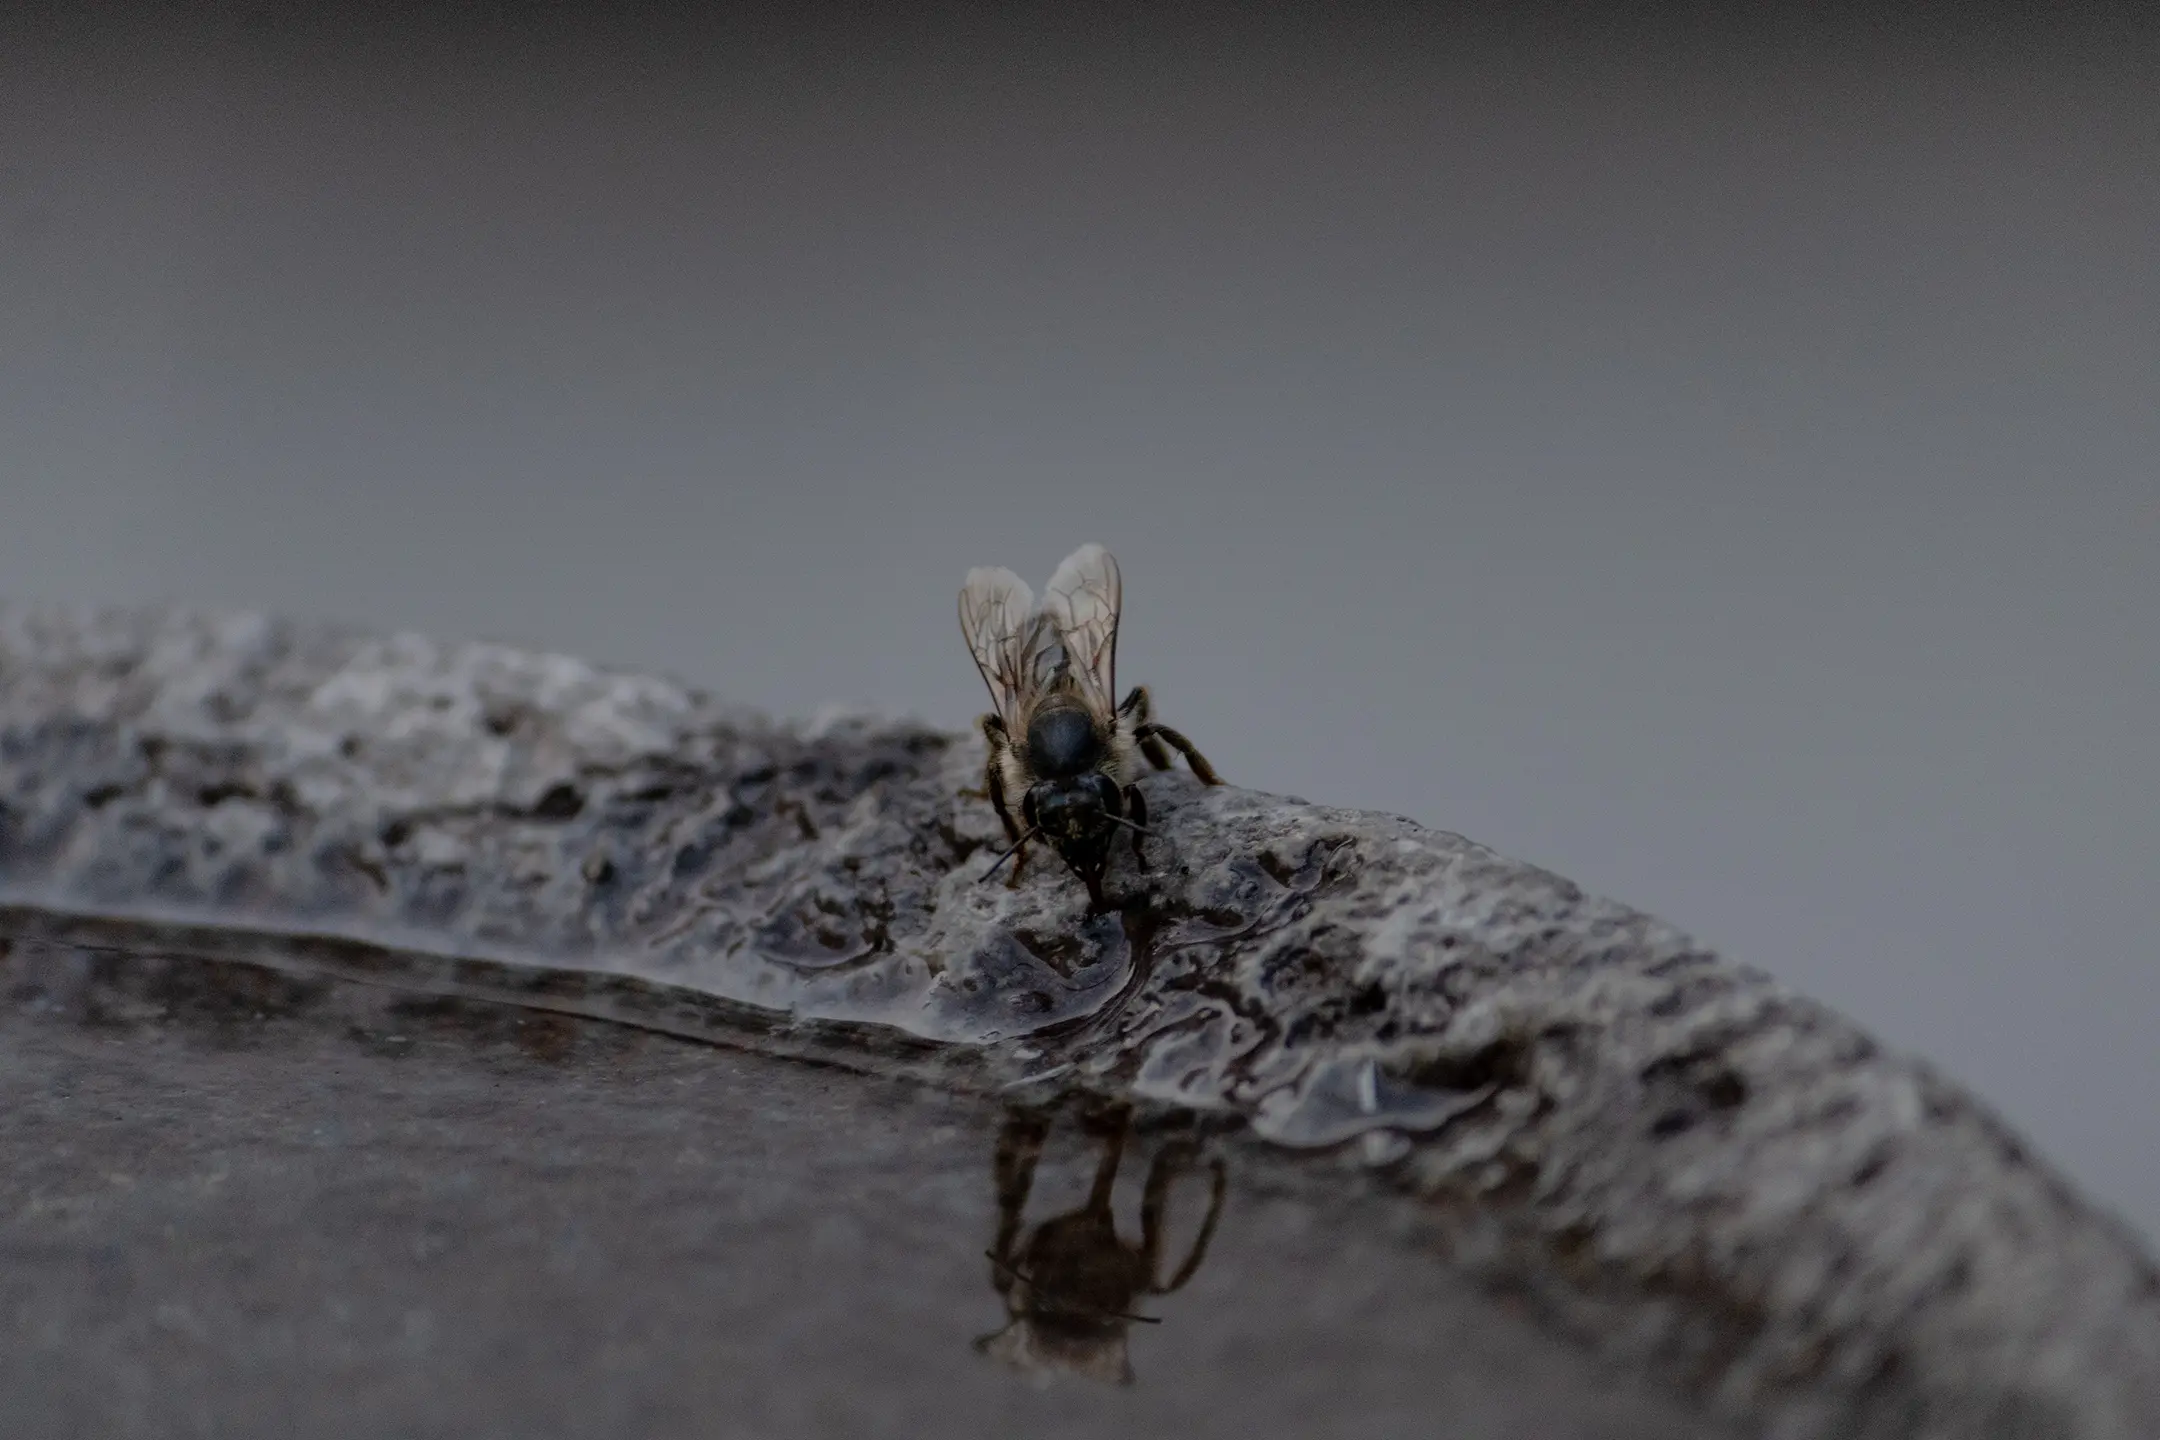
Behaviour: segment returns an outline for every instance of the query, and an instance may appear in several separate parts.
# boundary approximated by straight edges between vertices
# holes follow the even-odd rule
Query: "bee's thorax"
[[[1079,776],[1099,767],[1107,756],[1104,738],[1089,715],[1081,708],[1059,704],[1038,712],[1030,722],[1025,742],[1029,766],[1036,775],[1046,779]]]

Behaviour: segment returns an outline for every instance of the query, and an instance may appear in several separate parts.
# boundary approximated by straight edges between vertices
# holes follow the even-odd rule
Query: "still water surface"
[[[307,983],[248,965],[91,951],[21,937],[1,943],[0,1182],[0,1385],[18,1433],[48,1435],[1408,1436],[1673,1437],[1720,1434],[1633,1378],[1593,1359],[1440,1258],[1403,1204],[1357,1192],[1341,1174],[1269,1159],[1181,1118],[1066,1105],[1029,1109],[552,1014],[347,983]]]

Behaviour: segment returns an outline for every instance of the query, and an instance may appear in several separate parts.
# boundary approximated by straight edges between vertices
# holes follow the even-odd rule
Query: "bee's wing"
[[[959,618],[964,637],[991,694],[996,712],[1012,734],[1024,731],[1023,714],[1043,683],[1042,640],[1044,629],[1030,587],[1010,570],[1002,567],[977,567],[969,571],[959,597]]]
[[[1101,545],[1090,543],[1078,548],[1062,562],[1047,586],[1040,606],[1059,636],[1078,692],[1101,721],[1111,722],[1116,714],[1115,653],[1122,598],[1120,574],[1114,558]]]

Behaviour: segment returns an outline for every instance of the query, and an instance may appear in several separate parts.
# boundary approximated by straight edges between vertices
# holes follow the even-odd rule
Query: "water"
[[[328,977],[297,947],[283,966],[26,939],[18,922],[1,963],[0,1138],[16,1161],[0,1177],[1,1385],[21,1433],[48,1435],[1194,1435],[1657,1437],[1719,1434],[1671,1397],[1612,1367],[1446,1254],[1417,1212],[1327,1168],[1263,1154],[1176,1112],[1017,1108],[990,1098],[763,1056],[588,1017]]]

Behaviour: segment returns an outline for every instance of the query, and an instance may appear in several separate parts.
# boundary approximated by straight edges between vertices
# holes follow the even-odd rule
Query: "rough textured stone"
[[[257,616],[0,610],[0,900],[37,910],[333,938],[273,953],[391,983],[480,993],[986,1087],[1079,1086],[1240,1121],[1260,1142],[1323,1153],[1425,1198],[1459,1260],[1487,1257],[1572,1322],[1781,1435],[2160,1435],[2160,1277],[2131,1237],[2085,1204],[1976,1100],[1832,1014],[1654,920],[1447,832],[1164,774],[1148,781],[1152,871],[1114,866],[1105,914],[1052,862],[1037,861],[1017,890],[977,881],[999,831],[985,801],[965,795],[982,763],[973,741],[857,715],[779,724],[668,683],[508,649],[286,626]]]

